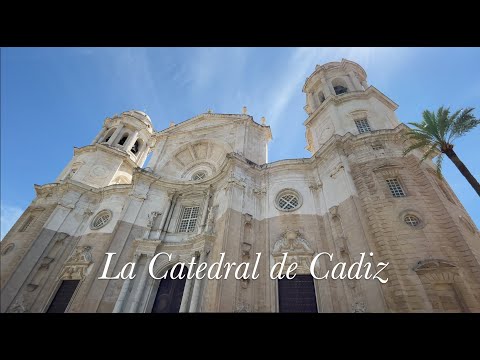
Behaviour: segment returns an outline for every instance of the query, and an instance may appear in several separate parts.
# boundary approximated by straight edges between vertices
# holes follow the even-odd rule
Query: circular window
[[[410,226],[413,227],[417,227],[420,223],[420,219],[413,215],[406,215],[404,218],[404,222]]]
[[[112,212],[109,210],[102,210],[95,216],[91,223],[91,229],[95,229],[93,230],[99,229],[103,227],[110,221],[112,216]]]
[[[206,171],[203,170],[195,172],[192,176],[192,180],[196,181],[201,180],[203,180],[207,175]]]
[[[275,204],[278,209],[282,211],[293,211],[299,208],[302,204],[302,199],[299,193],[291,189],[287,189],[282,191],[277,195],[276,199]]]

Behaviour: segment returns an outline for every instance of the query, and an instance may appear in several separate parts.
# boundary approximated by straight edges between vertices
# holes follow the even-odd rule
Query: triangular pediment
[[[204,113],[174,125],[159,132],[162,134],[166,134],[170,135],[186,133],[206,131],[210,132],[220,128],[224,128],[226,126],[231,126],[244,121],[251,119],[251,117],[247,115],[233,114],[224,114]]]

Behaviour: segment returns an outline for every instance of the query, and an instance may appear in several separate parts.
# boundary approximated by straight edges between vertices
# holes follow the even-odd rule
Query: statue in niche
[[[210,207],[208,209],[207,225],[206,232],[209,234],[213,234],[214,232],[215,222],[216,214],[218,207],[218,205],[214,205],[216,206]]]
[[[147,227],[152,228],[154,224],[156,219],[161,213],[157,211],[152,211],[152,212],[148,214]]]

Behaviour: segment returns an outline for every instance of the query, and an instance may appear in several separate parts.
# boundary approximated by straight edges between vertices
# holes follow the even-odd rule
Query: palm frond
[[[414,143],[410,145],[405,149],[404,148],[403,154],[404,156],[416,149],[422,148],[431,144],[429,141],[425,140],[421,141],[415,142]]]
[[[475,108],[466,108],[461,111],[454,119],[452,116],[452,121],[453,123],[448,141],[450,143],[454,141],[455,139],[460,137],[464,135],[473,129],[480,124],[480,119],[476,119],[472,113]]]
[[[422,130],[428,133],[438,141],[441,142],[442,140],[440,136],[439,137],[438,124],[437,119],[435,113],[425,110],[423,113],[423,122],[421,123],[423,126]],[[442,111],[444,110],[441,107]]]
[[[441,179],[443,178],[442,171],[443,153],[440,153],[437,157],[436,162],[435,160],[436,166],[436,170],[437,176]]]
[[[434,144],[426,151],[420,161],[421,162],[422,162],[428,158],[433,152],[437,150],[438,151],[436,144]]]

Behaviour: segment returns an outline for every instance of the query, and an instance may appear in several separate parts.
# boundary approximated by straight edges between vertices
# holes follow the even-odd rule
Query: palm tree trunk
[[[461,173],[467,180],[477,193],[480,197],[480,185],[479,183],[464,164],[459,158],[456,154],[453,149],[448,149],[445,153],[449,158],[455,165]]]

